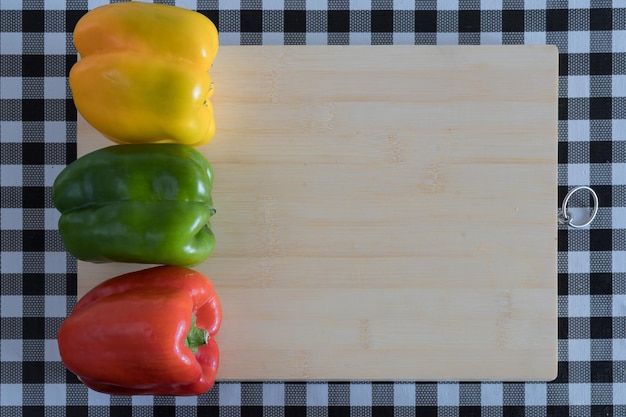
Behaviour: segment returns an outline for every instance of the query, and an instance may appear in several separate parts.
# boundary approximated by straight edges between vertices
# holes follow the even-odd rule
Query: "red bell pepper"
[[[69,317],[62,324],[58,333],[58,344],[62,362],[89,388],[104,393],[122,395],[198,395],[209,391],[214,383],[219,363],[219,349],[213,337],[219,329],[222,316],[220,301],[210,280],[197,271],[175,266],[159,266],[114,277],[94,287],[78,301]]]

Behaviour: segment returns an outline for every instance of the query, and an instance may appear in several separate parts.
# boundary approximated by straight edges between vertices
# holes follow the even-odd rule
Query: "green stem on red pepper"
[[[192,314],[191,326],[184,343],[186,347],[190,348],[190,349],[194,354],[197,353],[198,348],[207,344],[210,337],[209,333],[207,330],[196,327],[196,316]]]

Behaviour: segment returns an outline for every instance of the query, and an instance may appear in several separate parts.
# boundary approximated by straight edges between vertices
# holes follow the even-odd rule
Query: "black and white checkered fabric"
[[[555,213],[566,192],[574,186],[589,185],[598,193],[601,205],[597,218],[588,228],[576,229],[560,226],[558,252],[559,377],[550,383],[466,383],[444,382],[414,383],[338,382],[296,383],[292,382],[220,383],[205,396],[184,398],[106,396],[89,390],[61,365],[55,338],[57,329],[76,301],[76,262],[64,250],[57,229],[58,214],[50,202],[51,183],[64,166],[76,158],[76,113],[65,77],[76,58],[71,33],[76,22],[86,11],[108,1],[82,0],[0,0],[0,290],[0,416],[173,416],[244,415],[475,416],[626,416],[626,0],[574,1],[500,0],[423,1],[403,0],[366,1],[264,0],[176,0],[168,3],[205,12],[218,26],[223,44],[555,44],[560,52],[559,89],[559,195],[555,197]]]

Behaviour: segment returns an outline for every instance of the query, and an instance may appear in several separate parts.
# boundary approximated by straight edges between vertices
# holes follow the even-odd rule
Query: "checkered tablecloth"
[[[220,0],[179,0],[168,3],[205,12],[218,26],[223,44],[554,44],[560,49],[558,165],[559,196],[555,196],[555,213],[566,192],[576,185],[590,185],[600,197],[600,211],[589,228],[575,229],[559,226],[558,261],[559,378],[549,383],[365,382],[291,382],[219,383],[205,396],[186,398],[108,396],[87,390],[60,362],[55,332],[76,301],[76,261],[65,252],[57,230],[58,214],[50,202],[51,183],[62,168],[76,158],[76,113],[65,77],[76,58],[71,32],[77,20],[88,10],[104,2],[92,0],[0,0],[0,290],[0,416],[94,416],[323,415],[389,416],[394,415],[442,416],[626,416],[626,1],[552,1],[520,0],[410,1],[404,0],[368,1],[258,0],[247,2]]]

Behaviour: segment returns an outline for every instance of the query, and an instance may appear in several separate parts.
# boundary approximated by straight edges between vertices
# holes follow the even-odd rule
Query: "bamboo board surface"
[[[216,339],[221,349],[219,380],[552,380],[557,374],[557,334],[557,49],[549,46],[254,46],[221,48],[211,73],[216,89],[213,99],[218,133],[210,143],[200,148],[215,168],[215,215],[211,221],[218,241],[212,257],[195,268],[213,279],[223,304],[224,323]],[[106,278],[147,265],[107,264],[78,263],[78,296]],[[78,156],[110,144],[79,117]]]

